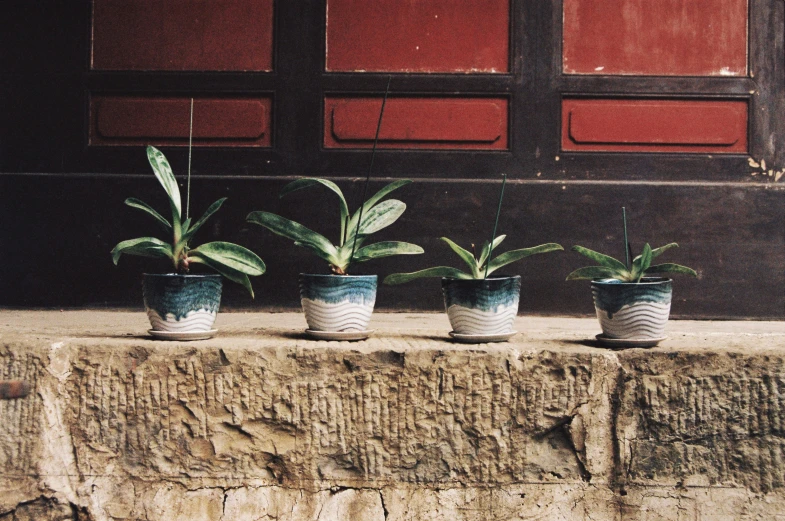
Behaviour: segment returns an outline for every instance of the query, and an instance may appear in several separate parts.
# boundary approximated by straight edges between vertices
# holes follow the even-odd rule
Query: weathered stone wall
[[[283,330],[277,334],[225,336],[213,341],[188,344],[154,342],[134,337],[57,338],[7,335],[0,341],[0,380],[25,379],[33,389],[27,398],[0,401],[0,520],[211,520],[529,520],[785,520],[785,349],[780,345],[747,353],[739,349],[634,350],[616,353],[569,342],[520,343],[462,348],[428,335],[397,336],[356,344],[309,342]]]

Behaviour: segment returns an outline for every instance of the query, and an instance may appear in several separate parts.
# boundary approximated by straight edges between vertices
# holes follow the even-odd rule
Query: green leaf
[[[271,213],[260,211],[250,213],[247,217],[247,221],[263,226],[278,235],[294,240],[296,245],[306,247],[310,249],[320,257],[329,262],[335,264],[338,256],[338,251],[334,245],[323,236],[298,223]]]
[[[190,251],[189,256],[197,254],[212,261],[212,263],[224,265],[239,272],[254,276],[262,275],[266,269],[264,262],[253,252],[241,246],[232,243],[220,241],[217,241],[204,244]]]
[[[171,223],[150,206],[139,199],[133,198],[129,198],[125,200],[125,204],[131,207],[144,211],[153,217],[164,229],[168,234],[172,234],[172,227]]]
[[[491,245],[486,240],[484,243],[482,249],[480,258],[478,262],[479,267],[481,268],[484,266],[492,252],[492,250],[496,250],[496,249],[506,237],[506,235],[500,235],[494,239],[493,244],[493,248],[491,249]]]
[[[655,265],[651,266],[645,270],[645,274],[656,273],[676,273],[690,275],[697,278],[697,272],[691,268],[681,265],[670,263],[665,263],[663,264]]]
[[[186,243],[190,240],[199,228],[220,208],[227,198],[224,197],[211,204],[211,205],[202,216],[200,219],[195,222],[193,226],[189,229],[184,225],[184,232],[182,240]]]
[[[424,253],[424,250],[419,246],[410,243],[395,241],[386,241],[369,245],[356,251],[354,258],[354,262],[364,262],[368,260],[398,255],[417,254]]]
[[[473,274],[473,278],[483,278],[479,273],[480,266],[472,253],[463,248],[447,237],[441,237],[440,239],[448,244],[451,249],[467,264]]]
[[[641,254],[634,259],[632,264],[631,275],[632,281],[639,282],[641,277],[650,266],[652,258],[652,250],[649,244],[646,243]]]
[[[362,206],[362,215],[366,216],[372,207],[376,205],[380,200],[393,191],[401,187],[412,183],[412,181],[407,179],[395,181],[385,186],[365,202]],[[349,235],[353,234],[360,216],[360,208],[354,214],[349,222],[348,233]]]
[[[589,266],[574,271],[567,276],[566,280],[589,280],[607,278],[618,278],[617,276],[618,272],[609,268],[598,266]]]
[[[402,215],[407,206],[402,202],[394,199],[385,201],[375,206],[363,216],[359,229],[359,235],[369,235],[377,232],[391,225]]]
[[[347,218],[349,214],[348,206],[343,193],[337,185],[333,182],[325,179],[313,178],[302,178],[285,185],[279,194],[279,199],[294,191],[315,185],[320,184],[326,187],[335,193],[339,197],[340,217],[340,226],[341,232],[339,242],[341,245],[345,234],[345,229]]]
[[[436,277],[443,277],[467,280],[474,278],[472,276],[452,267],[441,266],[426,269],[410,273],[400,273],[392,274],[386,277],[383,282],[384,284],[395,285],[400,284],[421,278]]]
[[[148,160],[154,172],[156,177],[168,195],[174,214],[175,210],[178,219],[182,219],[181,202],[181,198],[178,185],[168,161],[162,152],[152,146],[147,146],[147,152]]]
[[[143,238],[132,239],[120,242],[113,249],[111,253],[114,264],[117,265],[120,257],[123,253],[133,255],[149,257],[163,258],[167,257],[171,259],[173,256],[172,249],[170,245],[154,237],[141,237]]]
[[[675,243],[670,243],[652,250],[652,259],[653,259],[657,257],[669,249],[673,248],[674,247],[678,247],[678,244],[674,242]]]
[[[596,262],[602,266],[616,270],[627,270],[626,265],[612,257],[600,253],[578,245],[572,247],[572,250]]]
[[[220,274],[227,278],[227,279],[240,284],[248,290],[252,298],[255,297],[253,289],[248,275],[219,262],[217,262],[207,257],[200,255],[199,252],[194,252],[196,253],[189,257],[191,262],[200,263],[210,267]]]
[[[489,274],[504,266],[535,254],[547,253],[547,252],[563,250],[561,245],[554,243],[547,243],[538,246],[508,251],[502,254],[490,261],[487,272]]]

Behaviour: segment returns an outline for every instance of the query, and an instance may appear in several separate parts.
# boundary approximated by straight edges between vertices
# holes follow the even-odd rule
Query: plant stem
[[[363,210],[365,201],[367,194],[367,190],[372,172],[377,145],[385,107],[387,100],[392,76],[390,74],[387,84],[380,112],[373,146],[369,168],[363,190],[363,193],[360,206],[357,225],[353,242],[353,247],[346,269],[347,272],[352,262],[356,247],[357,240],[361,227]]]
[[[489,254],[486,263],[484,279],[487,279],[489,266],[492,257],[493,249],[493,244],[495,240],[497,229],[502,203],[506,181],[506,174],[502,174],[503,178],[500,194],[492,237],[490,244]]]
[[[627,271],[631,269],[630,260],[629,246],[628,237],[627,227],[626,212],[626,208],[622,206],[623,222],[624,244],[624,248]]]
[[[188,158],[187,183],[187,191],[186,214],[186,219],[190,218],[190,196],[191,174],[192,145],[193,126],[194,98],[191,98],[190,105],[190,112],[189,135]]]

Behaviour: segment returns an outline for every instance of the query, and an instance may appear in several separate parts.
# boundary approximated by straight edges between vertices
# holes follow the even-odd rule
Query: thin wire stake
[[[502,174],[503,178],[500,194],[497,210],[495,222],[493,230],[493,235],[490,244],[489,254],[486,263],[484,279],[487,279],[489,266],[492,257],[493,249],[493,244],[495,240],[496,236],[497,229],[502,203],[506,181],[506,174]]]
[[[190,107],[189,139],[188,157],[187,186],[187,196],[186,215],[186,219],[190,217],[190,196],[191,174],[192,143],[193,127],[194,98],[191,98]]]
[[[627,225],[626,214],[626,208],[622,206],[623,219],[624,241],[624,246],[626,265],[628,271],[631,267],[630,262],[630,251],[628,239]]]
[[[357,240],[361,227],[363,210],[373,166],[381,126],[386,103],[388,96],[392,75],[388,76],[388,81],[379,116],[368,172],[365,183],[359,211],[357,226],[353,242],[353,246],[347,267],[347,271],[351,264],[355,252]]]

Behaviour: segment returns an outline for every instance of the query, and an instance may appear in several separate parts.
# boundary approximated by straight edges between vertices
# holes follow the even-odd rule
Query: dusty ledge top
[[[370,327],[376,331],[368,340],[357,342],[317,341],[306,338],[302,333],[306,326],[303,314],[294,312],[276,313],[220,313],[215,324],[220,333],[213,339],[186,343],[157,341],[148,336],[149,325],[144,312],[83,310],[74,311],[0,310],[0,341],[6,345],[23,343],[28,344],[76,339],[85,345],[117,346],[142,343],[154,348],[187,344],[193,347],[226,347],[343,348],[361,351],[427,349],[450,350],[512,350],[522,351],[548,349],[584,352],[605,352],[609,350],[598,347],[593,337],[601,331],[595,318],[518,316],[514,327],[519,333],[508,342],[491,344],[466,345],[453,342],[448,335],[450,326],[445,313],[374,313]],[[681,321],[671,320],[667,327],[668,339],[652,350],[659,352],[708,349],[741,351],[745,353],[768,350],[785,351],[785,321]]]

